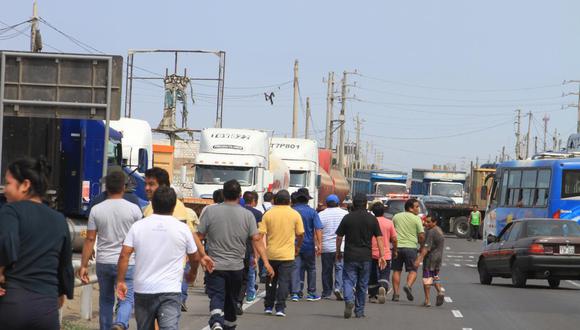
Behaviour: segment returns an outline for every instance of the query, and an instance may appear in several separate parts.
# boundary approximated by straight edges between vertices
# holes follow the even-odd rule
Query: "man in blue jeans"
[[[312,199],[307,188],[299,188],[295,195],[296,203],[293,207],[301,216],[305,232],[303,242],[299,253],[295,259],[295,267],[292,276],[292,301],[299,302],[304,282],[304,271],[307,275],[307,294],[306,299],[309,301],[316,301],[321,299],[316,293],[316,256],[321,255],[322,225],[317,212],[308,205],[308,201]]]
[[[87,269],[89,260],[93,252],[95,240],[98,234],[97,249],[96,270],[99,287],[99,322],[101,330],[118,329],[127,329],[133,306],[133,271],[134,259],[129,260],[129,265],[125,278],[128,289],[127,299],[119,302],[116,319],[113,324],[113,308],[115,301],[115,282],[117,278],[117,263],[122,246],[122,242],[133,223],[142,218],[142,213],[138,206],[123,198],[125,186],[125,174],[121,171],[114,171],[105,177],[105,182],[107,194],[107,199],[92,207],[89,217],[87,235],[83,248],[81,266],[79,270],[79,275],[83,283],[90,283]]]
[[[326,202],[327,208],[319,213],[319,215],[322,225],[322,253],[321,257],[322,269],[322,284],[323,288],[322,295],[322,299],[329,299],[333,291],[337,300],[343,300],[342,288],[343,286],[343,260],[336,261],[336,230],[344,217],[349,212],[339,207],[340,201],[337,195],[332,194],[327,197]],[[333,285],[333,272],[334,274],[334,288]],[[341,252],[345,246],[341,246]]]
[[[370,275],[372,256],[372,237],[377,238],[380,258],[378,259],[380,269],[384,269],[386,265],[384,257],[384,249],[381,231],[377,219],[366,210],[367,199],[365,194],[356,194],[353,199],[353,211],[344,217],[339,226],[336,232],[337,236],[336,241],[336,254],[337,260],[343,259],[343,254],[340,250],[344,236],[345,238],[343,282],[344,280],[344,297],[345,303],[344,318],[351,318],[354,307],[355,317],[359,318],[365,317],[364,310],[368,285]]]

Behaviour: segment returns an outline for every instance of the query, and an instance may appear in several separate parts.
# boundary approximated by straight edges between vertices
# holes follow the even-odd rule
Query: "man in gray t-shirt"
[[[113,308],[115,300],[115,293],[114,288],[117,277],[117,264],[124,240],[132,225],[143,217],[140,208],[135,204],[123,199],[126,178],[122,171],[115,171],[106,176],[105,181],[108,198],[91,208],[87,229],[87,233],[82,254],[81,267],[78,274],[83,283],[89,283],[89,278],[87,268],[90,257],[93,254],[95,239],[97,243],[96,260],[96,270],[99,287],[99,321],[101,329],[122,328],[128,328],[128,322],[131,316],[133,304],[133,270],[134,260],[132,256],[125,278],[128,288],[127,299],[119,301],[119,305],[115,322],[113,324]]]
[[[257,250],[262,259],[269,274],[273,272],[265,253],[265,249],[257,229],[255,218],[252,213],[240,205],[241,186],[235,179],[224,183],[223,190],[224,202],[207,208],[202,212],[197,234],[201,240],[205,239],[207,254],[214,262],[214,268],[213,272],[206,274],[206,291],[210,299],[210,314],[209,325],[211,329],[235,328],[237,318],[235,307],[242,283],[246,245],[247,239],[252,239],[253,248]]]
[[[443,304],[444,300],[444,295],[439,278],[439,272],[442,264],[444,245],[444,235],[440,227],[438,227],[436,219],[429,216],[427,216],[424,223],[426,231],[425,241],[415,262],[416,269],[423,260],[423,281],[425,297],[425,301],[424,306],[429,307],[430,305],[430,289],[433,284],[437,292],[436,306],[439,306]]]

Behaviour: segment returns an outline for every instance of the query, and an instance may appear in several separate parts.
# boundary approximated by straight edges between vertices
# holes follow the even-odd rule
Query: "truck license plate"
[[[570,255],[575,254],[575,247],[573,246],[561,246],[559,247],[560,251],[560,254],[566,255]]]

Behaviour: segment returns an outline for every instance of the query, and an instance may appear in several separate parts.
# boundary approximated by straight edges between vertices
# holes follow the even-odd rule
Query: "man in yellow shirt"
[[[274,196],[274,205],[269,211],[265,213],[259,225],[259,230],[260,234],[265,235],[267,244],[267,254],[270,264],[274,270],[275,274],[273,278],[266,284],[266,295],[264,303],[266,314],[273,314],[274,306],[276,310],[276,316],[285,316],[286,298],[288,294],[295,256],[299,254],[299,248],[302,244],[304,233],[304,228],[302,219],[299,213],[290,207],[290,193],[286,190],[281,190]]]

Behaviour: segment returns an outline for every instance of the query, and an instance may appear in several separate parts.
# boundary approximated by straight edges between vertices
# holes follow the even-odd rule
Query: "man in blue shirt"
[[[301,215],[305,232],[303,242],[295,259],[295,269],[292,275],[292,301],[299,301],[304,283],[304,273],[306,270],[307,276],[307,294],[306,299],[309,301],[316,301],[321,299],[316,293],[316,256],[321,254],[322,230],[322,224],[317,212],[307,204],[311,198],[307,188],[300,188],[295,194],[296,202],[293,208]]]

